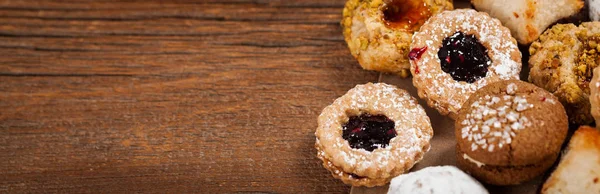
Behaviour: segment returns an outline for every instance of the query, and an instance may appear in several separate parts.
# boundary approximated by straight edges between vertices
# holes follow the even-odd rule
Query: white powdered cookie
[[[461,193],[478,194],[487,194],[488,192],[481,184],[471,177],[454,166],[438,166],[436,167],[430,167],[414,172],[396,177],[391,182],[388,194],[402,194],[407,193],[418,194],[422,193],[433,194],[457,194]]]

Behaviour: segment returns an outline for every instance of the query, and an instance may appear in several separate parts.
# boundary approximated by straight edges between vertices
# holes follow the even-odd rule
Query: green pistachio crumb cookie
[[[590,91],[589,84],[593,76],[593,69],[600,64],[600,56],[598,53],[600,50],[600,22],[588,22],[578,26],[571,24],[558,24],[547,30],[530,47],[529,51],[531,55],[529,62],[530,72],[529,77],[529,81],[540,87],[544,88],[555,95],[565,107],[569,116],[569,122],[576,124],[587,124],[592,122],[593,118],[590,112],[591,107],[589,99]]]
[[[408,77],[410,74],[410,64],[408,58],[409,48],[412,36],[429,17],[440,12],[453,9],[453,5],[451,0],[350,0],[346,3],[343,13],[343,19],[341,23],[345,39],[352,54],[359,62],[364,69],[396,74],[402,77]]]

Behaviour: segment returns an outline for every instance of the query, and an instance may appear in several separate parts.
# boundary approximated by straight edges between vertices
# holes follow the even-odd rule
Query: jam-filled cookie
[[[512,185],[522,183],[542,174],[556,161],[559,152],[568,132],[568,121],[566,113],[563,107],[555,96],[541,88],[529,83],[516,80],[508,80],[490,84],[482,88],[472,95],[461,110],[455,122],[455,132],[457,144],[456,153],[458,166],[479,180],[493,185]]]
[[[590,112],[591,106],[589,101],[590,89],[589,84],[593,76],[593,69],[600,64],[600,22],[588,22],[578,26],[571,24],[558,24],[549,29],[541,35],[539,39],[532,43],[529,50],[531,56],[529,60],[529,69],[530,67],[529,81],[540,87],[545,89],[557,96],[560,101],[565,107],[569,116],[569,122],[576,124],[587,124],[592,122],[593,118]]]
[[[407,56],[412,35],[429,17],[442,11],[454,8],[451,0],[348,0],[344,9],[342,24],[344,37],[352,54],[359,62],[364,69],[396,74],[402,77],[409,76],[409,64]]]
[[[517,46],[516,40],[512,38],[508,29],[502,26],[498,20],[491,18],[488,14],[468,9],[460,9],[452,11],[446,11],[432,17],[428,20],[414,36],[409,55],[414,86],[418,89],[418,93],[421,98],[425,98],[430,106],[436,109],[442,114],[454,118],[464,102],[478,89],[490,83],[502,80],[518,79],[521,68],[521,54]]]
[[[366,186],[370,187],[383,185],[389,182],[392,178],[409,170],[416,163],[421,160],[425,152],[431,147],[429,142],[433,135],[433,131],[429,119],[424,110],[408,92],[386,84],[381,83],[375,84],[369,83],[364,85],[358,85],[354,88],[325,108],[318,118],[318,127],[316,131],[316,143],[317,155],[323,162],[323,166],[331,172],[333,176],[348,184],[355,186]]]

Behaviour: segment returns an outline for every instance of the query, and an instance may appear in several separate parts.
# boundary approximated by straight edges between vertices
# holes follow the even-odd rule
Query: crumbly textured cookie
[[[430,18],[413,37],[409,56],[411,63],[411,71],[413,75],[413,84],[418,90],[418,95],[426,100],[430,106],[436,109],[443,115],[448,115],[453,118],[470,95],[480,88],[490,83],[503,80],[518,79],[521,68],[521,54],[517,46],[516,40],[512,38],[508,29],[502,26],[498,20],[491,18],[488,14],[468,9],[459,9],[452,11],[446,11]]]
[[[548,179],[543,186],[541,193],[544,194],[551,194],[558,193],[565,194],[600,193],[600,131],[594,128],[587,126],[581,126],[572,137],[569,143],[566,154],[563,157],[557,168]]]
[[[587,0],[588,7],[589,11],[589,16],[592,21],[599,21],[600,19],[600,0]]]
[[[348,0],[343,11],[343,19],[341,23],[345,39],[352,54],[359,62],[364,69],[396,74],[402,77],[409,77],[409,64],[407,56],[412,35],[430,16],[445,10],[453,9],[453,5],[451,0]]]
[[[594,75],[589,85],[590,91],[590,96],[589,96],[591,107],[591,113],[594,118],[595,118],[596,124],[596,125],[600,125],[600,68],[596,68],[592,71]]]
[[[507,27],[511,30],[511,34],[515,37],[520,44],[527,45],[537,39],[547,27],[563,18],[565,18],[576,14],[584,7],[584,0],[506,0],[502,1],[492,0],[471,0],[471,2],[477,10],[489,13],[492,17],[497,18]]]
[[[598,54],[600,50],[600,22],[588,22],[578,26],[571,24],[558,24],[549,29],[537,40],[531,44],[529,51],[531,55],[529,62],[530,72],[529,77],[529,81],[540,87],[545,89],[557,96],[561,103],[566,107],[570,122],[577,124],[587,124],[592,122],[593,120],[590,110],[589,96],[590,92],[589,83],[593,75],[593,69],[600,64],[600,55]]]
[[[457,143],[457,160],[460,168],[471,174],[479,180],[490,184],[501,185],[509,185],[522,183],[541,174],[550,167],[557,157],[568,130],[568,120],[565,110],[556,97],[543,89],[532,84],[516,80],[510,80],[493,83],[482,88],[472,95],[461,110],[455,122],[455,131]]]
[[[487,194],[488,192],[480,183],[454,166],[437,166],[433,167],[428,167],[415,172],[398,176],[392,180],[387,194],[404,194],[408,193],[417,194],[460,194],[464,193],[473,194]]]
[[[373,84],[369,83],[364,85],[358,85],[340,98],[336,99],[334,103],[325,108],[318,118],[318,127],[315,133],[317,154],[318,158],[322,160],[324,167],[330,171],[334,177],[341,179],[344,183],[356,186],[365,186],[370,187],[383,185],[389,182],[392,178],[409,170],[415,163],[419,162],[430,147],[429,141],[434,134],[429,119],[424,110],[413,97],[405,91],[383,83]]]

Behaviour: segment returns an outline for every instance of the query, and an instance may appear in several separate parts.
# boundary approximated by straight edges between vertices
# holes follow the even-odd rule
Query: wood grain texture
[[[156,192],[165,193],[188,192],[214,193],[256,192],[279,193],[348,193],[350,188],[332,178],[315,157],[314,134],[317,116],[323,108],[356,84],[377,81],[378,73],[361,70],[344,43],[339,24],[344,0],[267,1],[263,0],[145,1],[11,1],[1,0],[0,5],[0,135],[0,192]]]

